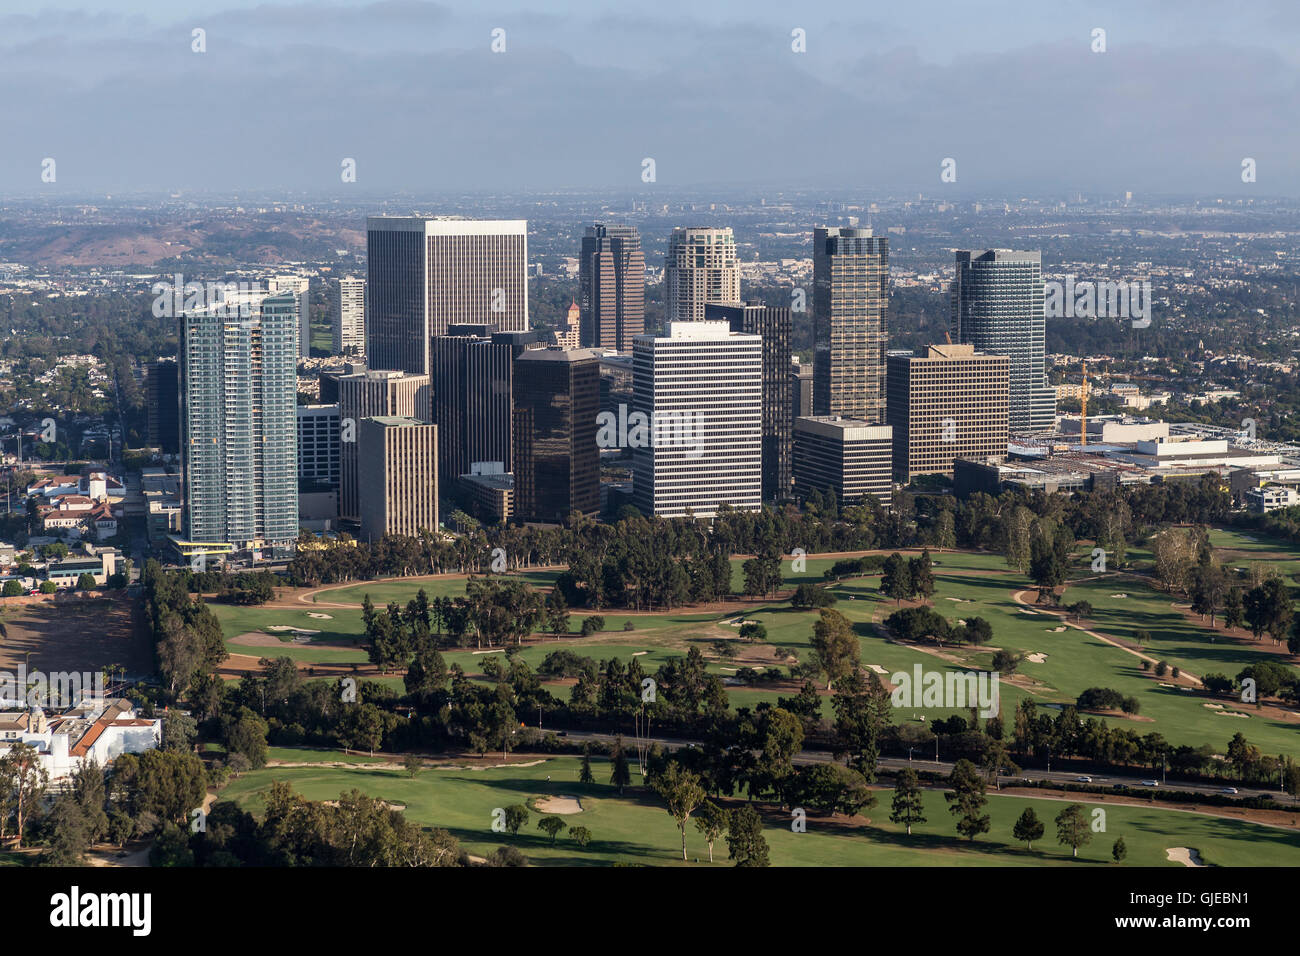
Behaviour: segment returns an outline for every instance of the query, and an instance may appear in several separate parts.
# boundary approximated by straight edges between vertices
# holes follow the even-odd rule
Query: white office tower
[[[700,321],[705,318],[704,308],[707,303],[732,303],[741,301],[739,267],[734,236],[731,228],[681,227],[673,229],[665,262],[665,317],[667,321]]]
[[[332,352],[336,355],[361,356],[365,350],[365,302],[366,280],[348,277],[336,280],[333,305],[333,331]]]
[[[760,335],[732,332],[726,321],[669,322],[667,336],[640,335],[633,342],[633,408],[599,436],[601,447],[628,447],[632,450],[634,485],[633,503],[644,515],[713,517],[722,503],[740,510],[759,510],[762,496],[762,339]]]
[[[310,357],[310,278],[305,276],[280,276],[269,279],[267,283],[268,290],[273,294],[288,291],[294,292],[297,308],[298,358]]]

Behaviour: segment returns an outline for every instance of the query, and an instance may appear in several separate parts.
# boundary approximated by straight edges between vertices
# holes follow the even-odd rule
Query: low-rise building
[[[112,700],[90,700],[49,717],[39,705],[20,710],[0,711],[0,755],[7,753],[17,742],[36,748],[39,763],[53,781],[65,779],[90,760],[105,768],[123,753],[137,754],[161,746],[162,719],[139,717],[128,699]]]

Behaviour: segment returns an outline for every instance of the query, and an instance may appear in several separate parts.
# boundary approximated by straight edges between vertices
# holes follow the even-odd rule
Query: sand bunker
[[[309,612],[308,615],[310,618],[324,620],[332,620],[333,616],[329,614],[316,612]]]
[[[1241,712],[1225,710],[1214,711],[1216,716],[1225,716],[1245,719],[1249,719],[1249,715]]]
[[[472,652],[473,656],[488,654],[504,653],[505,652],[503,648],[498,649],[484,650],[479,650]]]
[[[1019,609],[1020,613],[1031,615],[1037,615],[1038,612],[1027,608],[1021,607]]]
[[[1203,706],[1210,709],[1221,710],[1223,707],[1223,705],[1219,703],[1204,703]]]
[[[319,634],[320,630],[307,629],[284,625],[273,625],[265,627],[265,630],[276,632],[291,632],[296,635],[310,635]]]
[[[577,797],[566,795],[560,795],[537,799],[536,808],[540,812],[563,815],[581,813],[583,809]]]
[[[1128,597],[1127,593],[1114,593],[1109,596],[1112,598],[1121,599],[1125,599]]]
[[[1026,659],[1030,662],[1037,663],[1044,663],[1046,659],[1046,655],[1042,653],[1034,653],[1026,655]]]
[[[403,811],[407,809],[407,805],[403,803],[382,801],[380,802],[388,809],[398,811]],[[336,800],[327,800],[322,802],[325,806],[337,807],[340,803]]]
[[[641,651],[639,652],[635,652],[630,656],[634,657],[641,656],[648,654],[648,651]]]
[[[1196,849],[1183,847],[1166,848],[1166,856],[1171,861],[1180,863],[1188,867],[1201,867],[1206,866]]]
[[[1067,628],[1064,626],[1058,626],[1053,628],[1047,629],[1053,633],[1057,633],[1064,632]]]
[[[870,670],[879,675],[883,675],[888,674],[887,669],[880,665],[876,664],[866,665]]]

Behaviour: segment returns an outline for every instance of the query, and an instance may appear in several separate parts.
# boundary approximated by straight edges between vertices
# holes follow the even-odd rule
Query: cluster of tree
[[[158,665],[167,695],[174,700],[197,679],[211,678],[220,664],[228,656],[220,623],[203,601],[191,599],[184,573],[165,572],[156,560],[147,561],[142,576],[144,606]]]
[[[992,627],[986,619],[972,616],[959,623],[951,622],[930,607],[921,606],[897,611],[885,619],[884,624],[893,639],[911,643],[931,642],[941,646],[948,644],[972,644],[977,646],[985,644],[992,638]]]
[[[1079,710],[1093,711],[1102,710],[1119,710],[1127,714],[1138,714],[1140,710],[1140,703],[1135,697],[1127,696],[1111,688],[1092,687],[1087,689],[1078,696],[1076,705]]]
[[[934,593],[936,584],[932,568],[932,560],[928,550],[923,550],[921,556],[905,559],[897,551],[883,561],[880,587],[881,593],[887,597],[892,598],[898,603],[918,597],[923,601],[928,601]]]

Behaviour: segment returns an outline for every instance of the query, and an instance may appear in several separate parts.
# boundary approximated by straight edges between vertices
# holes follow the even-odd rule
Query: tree
[[[559,833],[565,829],[566,825],[565,821],[559,816],[548,816],[539,820],[538,827],[548,834],[551,838],[552,846],[554,843]]]
[[[1244,613],[1243,593],[1240,587],[1230,587],[1225,595],[1223,607],[1223,619],[1225,626],[1230,629],[1243,626],[1245,620]]]
[[[910,589],[912,595],[918,596],[924,601],[929,601],[935,590],[935,581],[932,566],[932,561],[928,549],[924,549],[920,557],[909,559],[908,564],[908,573],[911,582]]]
[[[882,593],[887,597],[895,599],[897,605],[904,599],[910,598],[914,592],[911,566],[899,553],[895,552],[886,559],[883,566],[880,588]]]
[[[1032,807],[1027,807],[1016,822],[1013,828],[1013,836],[1018,841],[1025,842],[1028,849],[1032,850],[1032,842],[1041,838],[1045,830],[1044,824],[1038,819],[1036,813]]]
[[[990,816],[982,812],[987,802],[985,783],[974,764],[965,759],[959,759],[948,781],[951,791],[944,794],[945,800],[950,804],[949,811],[957,817],[957,832],[973,841],[976,836],[990,830]]]
[[[691,814],[705,798],[705,793],[700,784],[699,776],[684,768],[674,760],[660,773],[653,778],[652,786],[665,803],[669,815],[673,817],[680,832],[683,861],[687,860],[686,841],[686,824]]]
[[[590,756],[590,743],[584,743],[582,760],[580,770],[579,782],[583,784],[594,784],[594,778],[591,767]]]
[[[92,840],[90,829],[84,813],[76,800],[71,795],[65,794],[57,798],[42,824],[46,833],[45,848],[39,858],[40,865],[57,866],[78,866],[84,864],[84,855]]]
[[[905,824],[908,836],[912,834],[912,825],[926,822],[923,812],[922,792],[919,786],[917,774],[910,768],[905,768],[897,775],[890,817],[891,822]]]
[[[586,847],[590,842],[592,835],[590,830],[582,825],[569,828],[568,835],[581,847]]]
[[[1280,643],[1289,629],[1293,615],[1288,588],[1279,578],[1272,577],[1245,593],[1243,601],[1246,621],[1257,641],[1266,632],[1275,645]]]
[[[730,857],[734,860],[737,867],[769,867],[769,847],[762,833],[762,821],[756,810],[749,806],[745,806],[729,813],[726,839]]]
[[[1062,845],[1068,845],[1072,847],[1072,856],[1077,857],[1079,847],[1088,843],[1092,837],[1089,822],[1081,805],[1077,804],[1070,804],[1059,813],[1055,819],[1057,827],[1058,842]]]
[[[1111,852],[1112,858],[1115,863],[1120,863],[1127,857],[1127,850],[1126,845],[1122,837],[1118,837],[1113,844]]]
[[[403,760],[404,771],[408,778],[415,778],[423,765],[423,761],[419,757],[414,754],[407,754]]]
[[[23,586],[21,582],[17,580],[9,580],[4,583],[2,592],[0,590],[0,596],[6,597],[12,597],[21,596],[24,592]]]
[[[834,609],[824,608],[819,611],[819,619],[815,624],[811,644],[817,667],[827,676],[827,690],[833,689],[834,681],[857,669],[860,665],[859,652],[859,643],[850,623],[844,615]]]
[[[713,846],[727,828],[728,818],[728,813],[714,802],[706,799],[700,804],[695,817],[695,824],[697,829],[706,841],[708,847],[709,863],[713,863]]]
[[[620,795],[624,792],[624,787],[630,784],[631,780],[630,770],[624,749],[622,737],[618,736],[611,757],[612,767],[610,781],[611,785],[618,786]]]
[[[28,744],[14,743],[0,759],[0,815],[0,838],[5,835],[8,819],[12,815],[15,821],[16,848],[21,849],[29,817],[38,808],[49,781],[48,773],[40,763],[36,749]]]
[[[545,604],[545,616],[548,630],[555,636],[568,633],[570,616],[566,599],[560,588],[554,587],[548,595]]]
[[[529,812],[526,806],[520,804],[505,807],[504,824],[506,829],[512,836],[516,836],[521,828],[526,825],[529,818]]]

